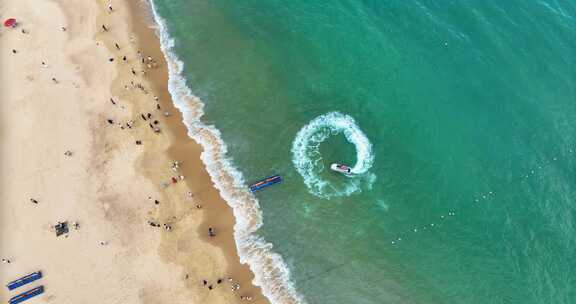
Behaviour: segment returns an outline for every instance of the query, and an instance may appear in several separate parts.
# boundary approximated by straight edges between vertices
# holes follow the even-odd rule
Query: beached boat
[[[44,286],[40,286],[33,289],[29,290],[11,298],[9,301],[9,304],[16,304],[27,300],[44,292]]]
[[[260,180],[250,185],[249,188],[251,192],[254,192],[262,189],[277,183],[281,183],[282,179],[280,175],[273,175]]]
[[[333,171],[348,175],[351,174],[352,174],[351,169],[351,168],[345,165],[336,163],[332,163],[330,167]]]
[[[29,283],[39,279],[42,278],[42,273],[41,271],[37,271],[20,278],[11,282],[6,285],[9,290],[12,290]]]

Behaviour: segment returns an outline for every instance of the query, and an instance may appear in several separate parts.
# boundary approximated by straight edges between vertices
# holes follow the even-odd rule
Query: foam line
[[[157,27],[157,32],[168,67],[169,77],[168,87],[173,103],[182,114],[184,123],[188,130],[188,135],[201,145],[205,149],[201,154],[201,158],[207,169],[212,181],[222,197],[232,207],[236,222],[234,228],[234,236],[241,263],[248,264],[255,276],[253,283],[261,288],[264,295],[274,304],[304,303],[304,299],[296,291],[290,279],[290,273],[281,256],[273,251],[273,245],[256,234],[262,223],[262,216],[257,199],[249,192],[241,172],[235,167],[227,153],[227,147],[220,135],[220,131],[214,126],[205,124],[200,120],[204,114],[202,101],[193,94],[182,74],[184,64],[173,51],[174,41],[169,35],[165,21],[158,15],[154,1],[150,0],[150,5]]]

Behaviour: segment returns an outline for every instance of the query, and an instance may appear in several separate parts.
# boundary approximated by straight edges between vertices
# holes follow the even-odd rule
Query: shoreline
[[[183,113],[183,122],[188,130],[188,137],[200,144],[204,150],[200,156],[214,187],[218,190],[220,199],[233,210],[233,231],[236,248],[241,264],[249,266],[255,278],[253,281],[266,297],[261,299],[275,303],[303,303],[303,299],[296,291],[290,277],[290,272],[281,255],[272,251],[273,245],[256,233],[262,224],[262,214],[260,210],[258,201],[254,195],[248,191],[241,172],[234,166],[231,159],[227,154],[227,147],[220,135],[220,131],[213,126],[204,124],[202,120],[204,103],[195,96],[187,85],[187,81],[182,74],[184,64],[173,51],[174,43],[173,38],[169,36],[165,22],[155,11],[154,1],[148,1],[154,18],[154,23],[162,52],[168,63],[169,74],[168,81],[168,87],[175,106]],[[218,215],[210,221],[218,220]]]
[[[149,75],[150,81],[157,92],[163,110],[166,110],[172,114],[166,125],[170,131],[171,140],[166,152],[170,159],[177,160],[182,164],[180,170],[186,178],[184,182],[194,195],[194,200],[209,203],[202,204],[203,219],[197,230],[201,240],[221,249],[227,263],[227,275],[237,281],[247,295],[253,298],[252,302],[269,303],[267,299],[263,296],[259,287],[252,285],[254,275],[246,264],[241,264],[236,247],[236,242],[233,235],[233,228],[236,220],[233,215],[232,210],[225,200],[221,198],[210,177],[200,156],[203,150],[201,146],[188,136],[188,131],[184,123],[182,114],[174,105],[168,89],[168,76],[167,63],[164,58],[165,54],[161,51],[159,38],[153,27],[157,27],[153,19],[150,5],[147,1],[142,3],[129,2],[131,13],[137,18],[132,18],[132,29],[141,45],[145,45],[148,54],[160,61],[159,68]],[[208,236],[208,230],[212,226],[217,232],[217,237],[213,238]],[[184,265],[190,263],[184,255],[177,259]],[[155,177],[143,172],[142,173],[152,180],[158,181]]]

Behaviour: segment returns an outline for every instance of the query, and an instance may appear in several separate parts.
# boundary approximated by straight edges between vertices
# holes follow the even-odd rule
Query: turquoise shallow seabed
[[[576,3],[568,1],[478,1],[266,0],[154,0],[159,14],[165,18],[179,57],[184,63],[189,87],[205,102],[205,122],[218,127],[229,150],[229,156],[248,182],[276,173],[282,174],[286,181],[257,194],[265,221],[260,233],[287,262],[295,287],[307,303],[479,303],[576,303],[576,136]],[[370,141],[374,163],[362,177],[349,178],[327,171],[330,162],[356,163],[356,147],[341,133],[328,137],[310,157],[319,161],[316,176],[328,182],[325,188],[315,192],[308,188],[294,164],[292,149],[297,133],[314,118],[336,111],[351,117]],[[341,194],[355,184],[359,187],[354,194]],[[327,129],[319,127],[316,137]]]

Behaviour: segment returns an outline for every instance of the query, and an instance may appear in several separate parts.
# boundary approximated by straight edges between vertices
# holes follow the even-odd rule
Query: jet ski
[[[334,164],[331,164],[330,169],[336,172],[342,173],[347,175],[352,174],[351,169],[351,168],[345,165],[336,163],[332,163]]]

